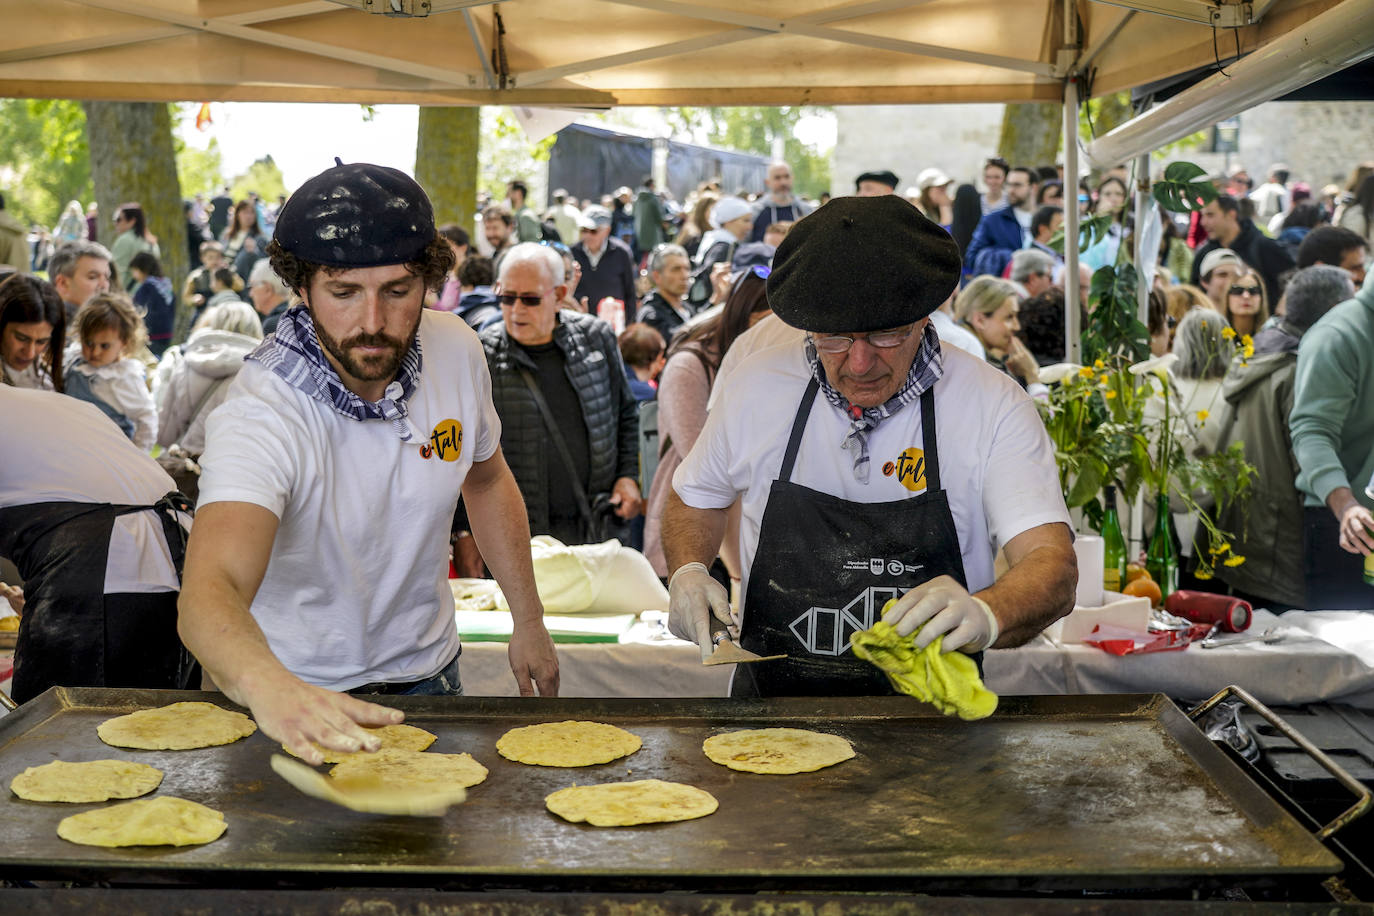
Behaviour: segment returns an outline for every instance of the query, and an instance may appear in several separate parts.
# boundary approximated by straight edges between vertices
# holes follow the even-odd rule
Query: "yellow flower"
[[[1247,334],[1241,336],[1241,341],[1242,345],[1246,347],[1251,347],[1253,343],[1251,335]]]
[[[1253,357],[1254,353],[1253,345],[1246,343],[1243,348],[1243,357],[1248,360],[1249,358]]]
[[[1199,321],[1199,324],[1202,329],[1208,329],[1208,322],[1205,320]]]
[[[1226,327],[1222,329],[1221,333],[1224,339],[1231,340],[1236,337],[1236,333],[1232,327]]]
[[[1246,560],[1245,556],[1237,555],[1233,555],[1225,560],[1224,563],[1227,567],[1235,567],[1243,564]]]
[[[1209,552],[1213,555],[1219,555],[1227,553],[1231,550],[1231,545],[1227,542],[1223,541],[1217,546],[1209,548]]]
[[[1198,410],[1196,415],[1199,422],[1199,424],[1204,424],[1210,415],[1208,410]]]
[[[1082,367],[1079,371],[1079,376],[1085,378],[1092,378],[1095,374],[1093,369],[1089,367]]]
[[[1117,397],[1117,391],[1108,389],[1110,390],[1105,391],[1103,395],[1105,399],[1113,399]]]
[[[1097,381],[1104,385],[1108,383],[1110,376],[1107,374],[1102,374]]]
[[[1105,363],[1100,359],[1095,360],[1093,368],[1099,370],[1105,369]]]
[[[1211,568],[1200,566],[1194,571],[1194,576],[1196,579],[1205,581],[1213,578],[1213,574]]]

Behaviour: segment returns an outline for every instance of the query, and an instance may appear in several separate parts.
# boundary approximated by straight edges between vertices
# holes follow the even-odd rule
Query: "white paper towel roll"
[[[1104,573],[1104,541],[1100,536],[1078,535],[1074,543],[1078,569],[1078,579],[1076,595],[1076,605],[1083,607],[1100,607],[1103,603]]]

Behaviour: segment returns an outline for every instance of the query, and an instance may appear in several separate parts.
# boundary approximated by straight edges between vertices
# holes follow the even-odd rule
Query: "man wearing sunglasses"
[[[475,522],[474,534],[511,605],[515,620],[509,660],[523,695],[558,693],[558,660],[543,621],[519,491],[499,447],[500,424],[492,407],[488,374],[477,335],[455,316],[422,308],[426,289],[438,290],[453,262],[453,253],[434,225],[431,203],[419,185],[398,170],[360,163],[333,167],[302,184],[280,213],[268,251],[272,267],[301,301],[283,314],[274,334],[248,356],[225,401],[208,420],[198,514],[209,521],[190,536],[179,608],[182,640],[227,696],[250,709],[263,732],[312,765],[322,762],[321,747],[337,751],[377,750],[378,738],[359,727],[399,723],[401,712],[347,694],[455,695],[461,693],[453,597],[446,578],[449,532],[460,491]]]
[[[670,578],[670,627],[676,635],[698,642],[704,659],[712,650],[711,615],[728,620],[728,596],[706,571],[723,537],[727,508],[738,498],[742,507],[740,551],[744,575],[740,645],[751,652],[788,658],[736,667],[733,695],[868,695],[892,693],[885,676],[849,652],[849,636],[874,624],[888,598],[900,598],[884,619],[923,647],[943,635],[941,650],[970,653],[1022,644],[1072,608],[1077,569],[1052,448],[1034,405],[1015,382],[954,347],[943,346],[927,317],[952,293],[961,272],[958,251],[950,236],[900,197],[839,198],[797,223],[778,248],[768,284],[768,299],[779,319],[807,332],[805,340],[760,351],[737,368],[676,475],[661,527]],[[1003,548],[1011,569],[996,580],[992,557]]]

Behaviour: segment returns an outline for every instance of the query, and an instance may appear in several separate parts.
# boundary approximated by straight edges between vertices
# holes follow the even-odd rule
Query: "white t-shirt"
[[[462,484],[473,463],[491,458],[500,444],[500,423],[492,404],[489,370],[477,335],[454,314],[424,310],[419,329],[423,361],[420,381],[408,401],[412,441],[401,442],[390,420],[355,420],[295,389],[257,362],[246,362],[231,385],[229,397],[209,417],[199,504],[236,500],[263,506],[280,520],[267,570],[250,608],[276,657],[293,673],[307,682],[341,691],[375,681],[406,682],[432,677],[452,659],[459,649],[452,594],[447,581],[449,531]]]
[[[938,309],[929,316],[943,345],[948,344],[959,348],[982,360],[986,360],[986,351],[981,342],[975,334],[959,324],[947,313]]]
[[[806,332],[786,324],[775,314],[770,313],[742,334],[733,342],[723,358],[715,376],[708,399],[708,410],[714,409],[727,386],[727,381],[747,358],[758,352],[783,344],[793,344],[800,347]]]
[[[177,487],[169,475],[125,437],[122,431],[92,404],[54,392],[21,389],[0,385],[0,413],[6,433],[0,436],[0,508],[46,502],[108,503],[118,505],[150,505]],[[150,511],[117,516],[112,527],[103,589],[106,594],[147,593],[179,591],[180,586],[158,515]],[[191,529],[190,516],[182,516],[183,528]]]
[[[36,390],[52,390],[52,384],[51,379],[45,375],[40,375],[37,369],[37,360],[33,361],[24,370],[16,370],[0,359],[0,368],[3,372],[6,380],[14,387]]]
[[[1058,481],[1053,450],[1035,406],[1013,380],[960,349],[944,349],[944,375],[934,388],[940,472],[958,534],[969,591],[974,593],[994,583],[993,559],[997,550],[1023,531],[1052,522],[1070,522]],[[739,543],[746,588],[771,483],[779,475],[792,423],[810,376],[803,348],[784,344],[756,354],[734,379],[735,393],[710,412],[701,436],[674,476],[674,488],[687,505],[701,509],[727,507],[740,495],[744,504]],[[909,405],[869,434],[872,474],[867,485],[854,479],[852,453],[840,447],[850,427],[846,417],[818,394],[808,420],[791,481],[854,502],[869,503],[908,498],[921,492],[899,478],[896,466],[905,451],[923,448],[920,402]]]

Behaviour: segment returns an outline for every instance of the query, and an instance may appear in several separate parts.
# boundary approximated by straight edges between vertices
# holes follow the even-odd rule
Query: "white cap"
[[[720,198],[710,213],[709,222],[713,228],[720,228],[725,224],[752,212],[750,205],[741,198],[734,196]]]
[[[938,168],[927,168],[918,175],[917,186],[920,191],[935,187],[943,187],[953,183],[953,179]]]

